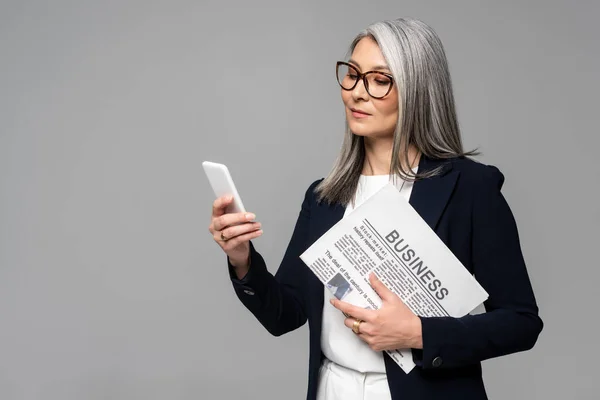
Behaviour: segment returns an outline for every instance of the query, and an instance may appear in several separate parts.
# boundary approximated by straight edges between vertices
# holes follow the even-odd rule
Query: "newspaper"
[[[417,315],[430,317],[437,316],[461,317],[469,313],[487,299],[488,294],[400,193],[393,184],[389,183],[337,223],[308,248],[300,257],[331,292],[339,299],[360,307],[376,310],[381,307],[382,301],[368,281],[371,271]],[[386,352],[407,374],[415,367],[410,349],[399,349]]]

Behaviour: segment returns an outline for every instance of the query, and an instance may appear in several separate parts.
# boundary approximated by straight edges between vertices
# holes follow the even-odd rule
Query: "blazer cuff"
[[[265,263],[261,256],[254,247],[252,241],[249,241],[250,247],[250,256],[249,269],[245,276],[241,279],[238,279],[235,272],[235,268],[230,261],[229,256],[227,256],[227,260],[229,275],[235,290],[239,295],[248,296],[253,296],[260,285],[260,281],[266,271],[267,272]]]
[[[451,367],[456,365],[451,365],[452,359],[451,354],[445,354],[444,349],[444,345],[448,339],[445,335],[452,335],[452,332],[449,332],[449,327],[446,320],[452,317],[420,317],[422,326],[422,331],[423,349],[413,349],[413,359],[416,365],[424,369],[436,369],[444,367]]]

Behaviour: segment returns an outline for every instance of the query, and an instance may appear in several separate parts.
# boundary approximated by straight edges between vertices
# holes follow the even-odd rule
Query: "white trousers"
[[[391,400],[391,398],[386,373],[362,373],[355,370],[344,367],[325,358],[319,370],[319,379],[317,396],[317,400]]]

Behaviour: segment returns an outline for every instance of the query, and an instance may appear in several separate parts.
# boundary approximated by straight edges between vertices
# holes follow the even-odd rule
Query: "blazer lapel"
[[[435,230],[456,183],[459,173],[457,170],[452,170],[452,163],[448,160],[440,160],[428,158],[424,155],[421,155],[418,172],[424,172],[434,169],[439,166],[442,166],[441,173],[433,177],[416,181],[413,186],[409,201],[412,206],[432,229]]]
[[[339,221],[341,220],[345,212],[346,207],[338,203],[331,205],[327,205],[323,204],[316,209],[315,217],[318,222],[311,233],[311,243],[317,240]],[[322,314],[324,299],[324,286],[313,272],[308,273],[308,288],[311,310],[310,314],[314,316],[312,323],[312,328],[317,332],[321,332]]]

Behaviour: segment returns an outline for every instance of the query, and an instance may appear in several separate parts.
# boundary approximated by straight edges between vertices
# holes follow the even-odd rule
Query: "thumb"
[[[386,302],[392,301],[398,298],[398,296],[385,286],[385,284],[378,279],[376,275],[372,272],[369,277],[371,285],[383,301],[388,301]]]

